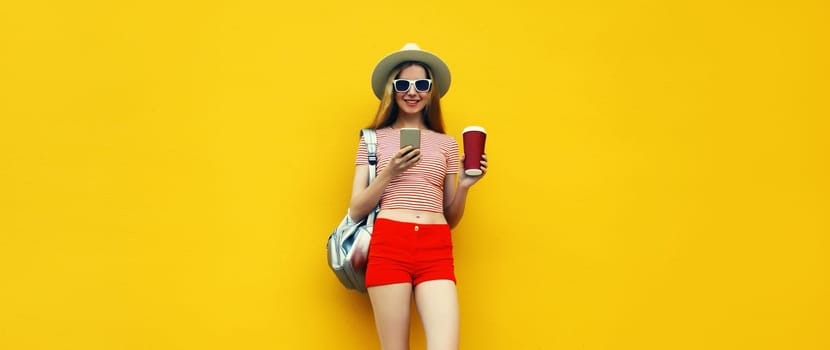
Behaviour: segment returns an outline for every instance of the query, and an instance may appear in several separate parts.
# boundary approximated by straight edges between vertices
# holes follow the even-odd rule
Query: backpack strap
[[[363,136],[367,149],[369,169],[369,185],[373,181],[376,176],[376,168],[378,160],[377,155],[377,139],[375,130],[367,128],[361,130],[361,135]],[[377,212],[379,211],[379,202],[378,206],[370,212],[367,218],[367,226],[369,227],[373,226]]]
[[[369,184],[373,181],[376,174],[377,156],[377,139],[376,134],[374,129],[361,129],[361,135],[364,139],[367,148],[369,169]]]

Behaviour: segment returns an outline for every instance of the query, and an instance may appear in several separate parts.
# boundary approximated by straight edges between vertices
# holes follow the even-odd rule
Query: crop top
[[[451,136],[422,128],[420,145],[421,149],[421,159],[417,165],[394,177],[385,189],[380,198],[380,209],[405,209],[443,213],[444,185],[446,174],[458,174],[460,165],[459,154],[459,147],[457,141]],[[377,173],[381,172],[389,165],[391,158],[400,148],[400,136],[399,129],[388,127],[376,130],[378,146],[377,151],[378,158]],[[361,137],[357,152],[356,165],[368,165],[367,152],[364,139]]]

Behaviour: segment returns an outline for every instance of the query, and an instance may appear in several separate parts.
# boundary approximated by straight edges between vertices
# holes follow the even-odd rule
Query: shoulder
[[[384,127],[386,128],[374,129],[374,130],[378,138],[383,138],[391,136],[395,134],[395,130],[390,127]]]
[[[360,136],[361,140],[365,139],[364,132],[367,131],[373,131],[375,134],[378,140],[385,138],[389,138],[388,137],[394,134],[394,130],[388,127],[386,128],[377,129],[365,128],[360,130]]]
[[[425,130],[424,135],[425,138],[429,138],[432,142],[445,147],[452,147],[457,146],[457,142],[455,138],[449,135],[440,133],[430,130]]]
[[[381,134],[388,134],[393,133],[396,131],[390,127],[383,127],[385,128],[374,129],[376,133]]]

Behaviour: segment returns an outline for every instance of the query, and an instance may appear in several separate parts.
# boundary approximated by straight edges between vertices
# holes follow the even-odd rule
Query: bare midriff
[[[442,213],[403,209],[384,209],[378,213],[377,218],[382,218],[397,221],[424,224],[445,224],[447,223],[446,219]]]

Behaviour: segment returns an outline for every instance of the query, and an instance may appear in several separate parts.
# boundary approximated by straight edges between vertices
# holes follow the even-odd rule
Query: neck
[[[396,129],[405,128],[413,128],[424,129],[425,125],[422,118],[420,113],[415,114],[415,115],[399,113],[395,123],[391,126]]]

